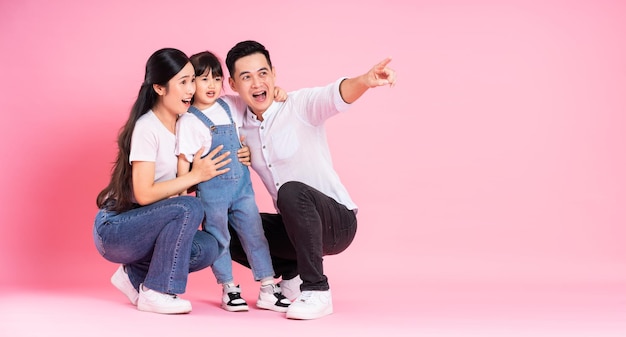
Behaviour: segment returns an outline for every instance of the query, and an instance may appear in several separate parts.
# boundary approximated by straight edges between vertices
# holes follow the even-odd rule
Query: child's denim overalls
[[[274,276],[268,245],[262,226],[260,215],[255,200],[251,182],[249,169],[238,160],[237,151],[241,146],[234,121],[228,104],[220,98],[216,101],[227,112],[231,124],[223,125],[215,125],[206,115],[192,105],[188,111],[201,120],[210,130],[212,137],[211,151],[220,144],[225,146],[218,155],[230,150],[231,163],[221,168],[229,167],[229,171],[199,184],[196,193],[201,200],[205,213],[205,219],[203,223],[203,229],[213,235],[217,240],[223,253],[215,262],[212,267],[217,280],[220,284],[233,281],[231,256],[229,250],[230,236],[228,228],[229,223],[237,232],[248,258],[255,280]]]

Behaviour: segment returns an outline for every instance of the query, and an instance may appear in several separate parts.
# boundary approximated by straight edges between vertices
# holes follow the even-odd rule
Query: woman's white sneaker
[[[112,275],[111,279],[111,283],[126,296],[133,305],[137,305],[139,294],[137,290],[133,286],[131,282],[127,273],[126,273],[124,265],[120,265],[116,272]]]
[[[333,313],[332,299],[330,290],[324,291],[302,291],[301,295],[290,305],[285,316],[291,319],[300,319],[304,320],[311,319],[316,319]]]
[[[192,312],[192,307],[190,302],[181,298],[174,294],[168,294],[159,292],[146,288],[140,285],[139,298],[137,304],[138,309],[142,311],[166,314],[182,314]]]

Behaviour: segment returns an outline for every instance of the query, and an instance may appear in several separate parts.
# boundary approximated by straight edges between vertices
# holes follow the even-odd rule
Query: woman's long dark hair
[[[189,62],[189,58],[181,51],[173,48],[165,48],[157,51],[151,55],[146,64],[144,81],[141,86],[136,100],[130,112],[129,118],[119,132],[118,141],[118,155],[113,167],[109,185],[98,194],[96,201],[98,208],[106,208],[113,211],[122,212],[133,208],[134,201],[132,183],[132,172],[129,159],[132,135],[137,121],[140,117],[153,108],[157,101],[158,96],[153,88],[153,84],[164,86]]]

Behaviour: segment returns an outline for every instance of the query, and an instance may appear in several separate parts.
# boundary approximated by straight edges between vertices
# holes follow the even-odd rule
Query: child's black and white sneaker
[[[267,285],[261,286],[257,303],[257,307],[278,312],[287,312],[288,307],[292,302],[284,296],[281,291],[280,287],[274,284]]]
[[[226,310],[232,312],[244,311],[248,311],[248,306],[245,300],[241,296],[241,290],[239,286],[224,284],[223,287],[223,291],[222,302],[221,307]]]

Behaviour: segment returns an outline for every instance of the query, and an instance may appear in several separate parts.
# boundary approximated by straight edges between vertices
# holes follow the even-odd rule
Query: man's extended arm
[[[387,58],[376,65],[366,73],[357,77],[345,79],[340,85],[339,89],[343,100],[347,103],[353,103],[364,93],[370,88],[389,84],[391,86],[395,85],[396,75],[394,70],[387,67],[387,63],[391,62],[391,58]]]

